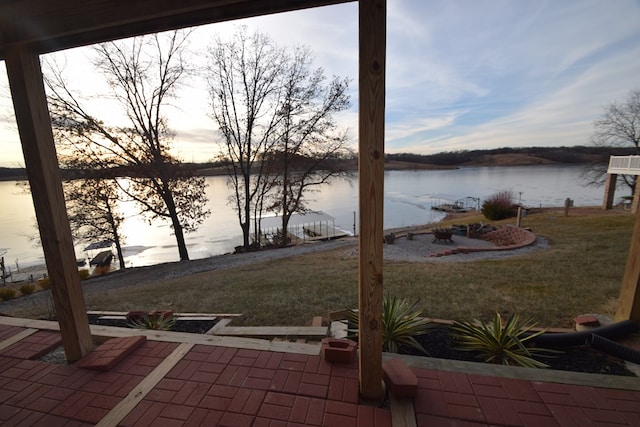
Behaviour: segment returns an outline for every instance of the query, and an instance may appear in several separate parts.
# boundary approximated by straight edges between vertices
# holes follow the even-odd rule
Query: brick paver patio
[[[302,354],[211,345],[124,338],[119,338],[93,352],[83,360],[101,360],[93,369],[90,363],[58,364],[35,360],[60,340],[58,331],[30,329],[0,323],[0,424],[8,426],[75,426],[96,425],[151,426],[391,426],[394,407],[387,404],[379,408],[358,403],[358,362],[348,364],[328,363],[318,355]],[[433,426],[640,426],[640,379],[625,379],[624,389],[498,377],[490,375],[411,367],[418,379],[419,391],[413,402],[416,417],[403,425]],[[121,359],[106,370],[104,357],[108,354]],[[131,351],[123,357],[124,343],[132,343]]]

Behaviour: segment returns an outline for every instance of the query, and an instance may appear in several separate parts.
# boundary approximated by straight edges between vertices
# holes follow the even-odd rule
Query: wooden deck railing
[[[609,174],[639,175],[640,175],[640,156],[610,156],[609,166],[607,172]]]

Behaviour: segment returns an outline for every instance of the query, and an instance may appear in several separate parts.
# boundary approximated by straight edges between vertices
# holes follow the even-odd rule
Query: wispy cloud
[[[391,30],[389,38],[399,37],[395,44],[398,50],[389,52],[389,58],[398,58],[390,67],[388,89],[388,118],[409,114],[415,118],[416,127],[401,126],[407,132],[388,132],[387,151],[409,151],[427,153],[445,150],[533,145],[574,145],[587,143],[592,123],[602,112],[601,106],[622,96],[638,84],[636,77],[640,71],[639,40],[640,5],[633,1],[614,3],[601,1],[579,2],[453,2],[435,4],[431,2],[420,3],[419,7],[409,9],[409,2],[400,2],[401,11],[390,13],[390,28],[395,28],[392,19],[397,15],[403,27]],[[456,120],[437,128],[426,130],[418,124],[420,115],[424,120],[455,116]],[[424,34],[424,43],[401,43],[402,36]],[[427,30],[416,29],[418,20]],[[387,129],[394,129],[393,124],[388,122]]]

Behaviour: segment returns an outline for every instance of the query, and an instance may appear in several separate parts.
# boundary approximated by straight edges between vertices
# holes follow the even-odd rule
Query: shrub
[[[20,291],[22,295],[28,295],[34,293],[36,288],[35,284],[30,283],[28,284],[22,284],[19,288]]]
[[[502,191],[492,195],[482,203],[481,213],[489,220],[500,220],[517,216],[517,208],[513,202],[513,194],[509,191]]]
[[[430,321],[422,317],[422,310],[417,309],[419,301],[410,303],[403,299],[401,300],[395,297],[384,297],[383,302],[382,325],[383,351],[397,353],[400,345],[407,345],[415,348],[425,354],[429,353],[415,340],[414,336],[424,334],[429,326]],[[349,320],[351,327],[349,331],[351,337],[357,337],[359,324],[359,313],[357,309],[351,309],[349,312]]]
[[[49,277],[45,277],[38,280],[38,285],[42,288],[40,289],[46,290],[50,289],[51,285],[51,282]]]
[[[170,330],[175,324],[177,320],[173,317],[166,317],[162,315],[154,314],[145,315],[141,320],[131,320],[128,324],[130,327],[138,329],[159,330]]]
[[[97,266],[94,268],[93,275],[95,276],[106,275],[110,270],[110,265],[105,265],[107,266]]]
[[[511,315],[504,323],[501,315],[497,312],[492,323],[486,324],[482,321],[466,322],[456,322],[452,325],[453,337],[459,341],[462,350],[479,352],[478,358],[483,358],[485,362],[506,365],[516,365],[526,367],[540,368],[549,366],[533,358],[535,356],[540,357],[546,355],[543,353],[556,353],[556,350],[536,348],[529,348],[525,346],[526,342],[542,334],[545,330],[530,332],[535,325],[529,321],[521,322],[517,316]]]
[[[17,293],[15,289],[11,287],[7,287],[3,288],[0,288],[0,300],[5,301],[11,300],[11,299],[15,298]]]

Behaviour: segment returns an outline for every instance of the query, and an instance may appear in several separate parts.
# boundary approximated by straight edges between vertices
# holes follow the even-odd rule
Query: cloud
[[[385,131],[386,137],[388,139],[394,139],[401,138],[410,133],[417,134],[449,127],[454,125],[458,113],[452,113],[440,117],[422,118],[400,121],[393,121]]]
[[[434,152],[444,150],[523,145],[566,145],[587,144],[592,122],[602,111],[601,106],[633,89],[640,71],[639,30],[640,8],[637,2],[608,3],[603,1],[579,2],[453,2],[440,3],[432,9],[430,2],[421,3],[422,7],[396,13],[403,28],[390,31],[390,37],[424,33],[424,44],[420,45],[413,40],[390,42],[398,49],[388,55],[395,58],[389,72],[387,114],[391,121],[403,118],[414,126],[388,124],[387,143],[387,151]],[[455,117],[454,121],[432,129],[420,125],[444,117]],[[412,22],[421,21],[428,30],[422,31]]]

